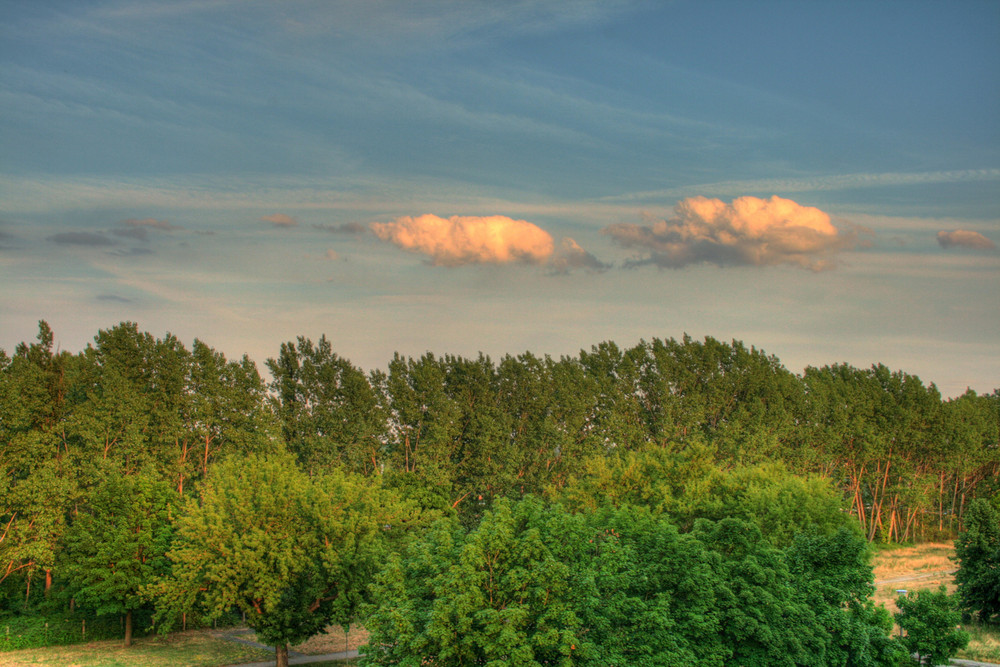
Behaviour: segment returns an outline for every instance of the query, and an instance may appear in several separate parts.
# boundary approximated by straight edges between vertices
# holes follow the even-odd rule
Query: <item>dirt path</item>
[[[308,655],[296,654],[296,657],[289,656],[289,665],[300,665],[318,662],[343,660],[358,657],[359,653],[356,649],[344,652],[334,653],[319,655]],[[274,667],[274,660],[225,666],[226,667]]]
[[[878,580],[873,583],[877,586],[892,583],[902,583],[908,581],[937,578],[953,574],[958,571],[953,569],[951,570],[944,570],[916,575],[914,574]]]

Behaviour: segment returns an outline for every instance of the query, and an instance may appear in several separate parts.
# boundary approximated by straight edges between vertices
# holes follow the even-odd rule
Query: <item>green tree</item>
[[[976,499],[970,505],[965,517],[965,530],[955,542],[956,558],[960,566],[955,576],[957,595],[966,614],[977,616],[982,622],[990,623],[1000,612],[1000,513],[994,505],[985,499]]]
[[[209,462],[215,458],[239,452],[264,452],[270,450],[278,440],[278,425],[267,405],[266,386],[253,362],[245,355],[238,361],[232,361],[200,340],[195,340],[192,349],[187,391],[189,396],[187,424],[200,448],[200,471],[203,476],[207,473]]]
[[[595,509],[604,504],[645,506],[657,513],[667,514],[681,529],[689,530],[699,518],[717,521],[727,518],[738,518],[756,525],[773,545],[781,547],[790,545],[797,533],[811,527],[824,534],[831,534],[852,521],[842,509],[842,497],[829,481],[816,476],[793,475],[780,461],[723,469],[716,464],[716,448],[693,436],[684,443],[671,442],[661,446],[648,445],[640,449],[589,458],[581,474],[559,489],[549,489],[549,495],[576,509]]]
[[[368,474],[379,471],[382,459],[386,420],[375,391],[362,371],[334,353],[327,338],[323,335],[315,345],[309,338],[298,337],[297,341],[282,344],[279,356],[266,361],[273,378],[270,386],[276,411],[281,420],[286,443],[306,470],[317,471],[336,465],[345,465],[350,469]]]
[[[76,494],[74,467],[68,458],[64,430],[68,380],[76,361],[69,353],[53,353],[54,335],[46,322],[41,320],[36,343],[18,345],[12,358],[0,351],[0,583],[8,586],[23,585],[21,592],[26,605],[30,597],[32,581],[37,574],[44,572],[46,595],[52,585],[54,564],[65,528],[67,512]]]
[[[215,463],[199,490],[200,500],[189,500],[183,515],[177,520],[175,544],[168,554],[174,568],[171,575],[146,591],[160,602],[159,616],[168,628],[182,610],[199,609],[214,619],[234,608],[241,610],[262,640],[275,646],[278,667],[287,665],[287,644],[304,640],[332,623],[349,625],[383,556],[384,525],[396,524],[406,517],[393,516],[382,492],[372,486],[372,481],[336,470],[310,477],[297,468],[290,454],[250,455]]]
[[[122,613],[125,617],[124,644],[131,647],[133,631],[133,612],[144,605],[142,589],[167,573],[169,564],[165,556],[172,539],[172,517],[177,496],[167,484],[144,475],[118,475],[112,474],[93,491],[84,510],[78,513],[68,534],[63,559],[68,591],[80,605],[94,610],[98,615]]]
[[[895,667],[905,652],[903,646],[891,636],[892,618],[883,605],[876,606],[870,598],[875,588],[868,544],[855,525],[850,527],[844,526],[832,534],[823,534],[814,527],[796,534],[793,542],[785,553],[797,587],[808,604],[816,611],[819,621],[831,635],[826,654],[827,664],[857,667]]]
[[[898,597],[896,603],[900,611],[895,615],[896,621],[905,634],[901,640],[911,654],[916,654],[919,663],[926,659],[932,665],[947,664],[957,651],[967,645],[970,638],[969,634],[958,626],[961,619],[955,598],[947,594],[945,587],[941,586],[937,591],[922,590],[913,592],[911,595]]]
[[[586,649],[579,633],[581,624],[572,607],[569,565],[555,557],[546,534],[546,523],[552,518],[539,501],[530,498],[515,505],[501,498],[474,529],[466,532],[454,518],[437,522],[422,538],[415,541],[380,576],[375,591],[376,606],[372,607],[365,623],[372,634],[362,662],[368,665],[419,665],[431,657],[436,665],[457,667],[472,664],[532,666],[544,664],[573,665]]]
[[[720,636],[730,655],[726,663],[754,667],[768,667],[778,665],[825,665],[830,636],[816,614],[821,611],[813,606],[794,585],[790,569],[783,553],[770,545],[756,526],[736,519],[725,519],[717,522],[699,519],[692,534],[719,559],[714,569],[717,579],[714,601],[719,614]]]

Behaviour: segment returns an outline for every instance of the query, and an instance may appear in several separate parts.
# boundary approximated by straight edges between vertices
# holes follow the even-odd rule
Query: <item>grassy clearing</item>
[[[903,546],[877,549],[873,563],[876,585],[874,599],[877,604],[883,604],[892,614],[898,611],[895,602],[898,590],[936,589],[943,584],[949,592],[954,592],[955,588],[951,572],[956,569],[956,564],[949,558],[955,554],[952,543],[928,543],[914,546]]]
[[[951,594],[955,589],[952,572],[958,566],[949,558],[955,554],[952,543],[929,543],[915,546],[904,546],[878,549],[873,560],[876,582],[875,602],[884,605],[892,614],[898,611],[895,602],[897,588],[911,591],[925,589],[935,590],[943,584]],[[987,627],[968,623],[965,627],[972,637],[968,647],[956,655],[960,658],[1000,664],[1000,628]]]
[[[171,634],[165,637],[152,637],[136,639],[131,648],[125,649],[120,641],[112,640],[65,646],[19,650],[0,654],[0,665],[7,667],[174,667],[181,665],[192,667],[214,667],[273,659],[273,653],[220,639],[220,631],[197,630]]]

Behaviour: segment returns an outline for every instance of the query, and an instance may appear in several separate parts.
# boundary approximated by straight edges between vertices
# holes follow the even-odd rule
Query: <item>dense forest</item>
[[[289,521],[324,526],[310,577],[377,577],[383,599],[406,598],[413,583],[435,568],[441,578],[450,570],[412,554],[453,551],[506,523],[558,540],[564,531],[610,535],[629,544],[640,568],[643,554],[709,563],[717,574],[728,567],[733,532],[748,531],[739,547],[763,562],[783,550],[774,568],[806,577],[818,546],[802,537],[804,526],[827,547],[853,554],[845,529],[862,541],[913,541],[954,538],[973,499],[996,496],[1000,474],[1000,391],[946,399],[915,376],[879,365],[863,369],[841,364],[792,373],[776,358],[736,341],[654,339],[623,350],[611,341],[559,359],[527,353],[498,360],[426,354],[418,358],[393,357],[384,370],[364,371],[337,355],[328,339],[286,342],[267,363],[269,381],[248,357],[233,361],[198,339],[189,349],[172,334],[158,338],[127,322],[102,332],[79,354],[55,350],[51,329],[41,321],[37,339],[0,356],[0,614],[67,604],[125,617],[131,634],[132,612],[157,606],[179,612],[194,599],[156,582],[174,569],[175,582],[186,576],[183,564],[203,562],[217,546],[203,541],[221,522],[238,523],[259,503],[297,506]],[[346,589],[337,594],[302,590],[327,620],[348,621],[371,598]],[[623,636],[595,645],[599,622],[585,623],[588,612],[573,601],[573,616],[591,639],[566,639],[565,645],[587,646],[607,664],[641,664],[635,657],[600,652],[629,644]],[[225,481],[248,479],[246,460],[274,473],[254,483],[257,490],[279,481],[279,500],[247,497],[235,514],[224,499],[240,494]],[[381,557],[363,547],[392,526],[421,537],[394,536],[392,567],[376,576]],[[355,561],[332,554],[329,535],[349,532]],[[380,510],[332,525],[347,500]],[[571,539],[551,563],[580,563],[595,558],[570,549]],[[733,654],[694,633],[686,641],[717,657]],[[376,612],[370,615],[374,636],[388,636],[393,620]],[[337,488],[341,504],[317,501],[321,488]],[[795,649],[806,656],[826,641],[819,635]],[[240,608],[235,597],[221,596],[213,608]],[[642,536],[653,533],[666,541],[651,547]],[[270,634],[283,642],[290,621]]]

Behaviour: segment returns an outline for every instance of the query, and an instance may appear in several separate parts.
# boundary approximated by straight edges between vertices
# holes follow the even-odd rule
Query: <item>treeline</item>
[[[814,638],[794,651],[866,651],[886,636],[888,617],[870,607],[870,570],[855,539],[899,541],[952,537],[973,497],[995,497],[1000,469],[1000,392],[943,400],[935,387],[903,372],[837,365],[791,374],[776,358],[738,342],[654,340],[624,350],[607,341],[573,357],[506,356],[495,363],[487,357],[393,357],[386,369],[366,373],[335,353],[328,339],[288,341],[268,363],[270,382],[247,357],[233,361],[197,339],[189,349],[171,334],[159,339],[128,322],[102,332],[79,354],[55,350],[52,330],[41,321],[37,340],[0,355],[0,616],[75,612],[120,615],[128,642],[135,614],[167,624],[200,608],[209,619],[238,609],[278,645],[356,617],[368,599],[377,603],[365,612],[388,665],[396,652],[456,651],[458,665],[472,648],[450,645],[434,612],[472,598],[431,581],[459,583],[494,571],[501,553],[513,577],[489,604],[503,613],[508,593],[544,615],[549,603],[525,602],[519,573],[552,567],[562,587],[572,571],[592,578],[572,582],[558,639],[538,629],[557,653],[583,646],[596,664],[639,664],[629,650],[658,623],[674,623],[684,612],[667,604],[645,608],[651,596],[678,595],[691,581],[632,579],[659,559],[696,557],[714,600],[712,613],[658,636],[665,646],[700,646],[715,656],[734,655],[747,637],[707,641],[749,607],[728,598],[733,580],[754,586],[746,555],[783,584],[759,595],[783,597],[794,610],[831,582],[815,579],[803,563],[839,541],[850,562],[824,564],[851,589],[823,592],[828,607],[803,621]],[[454,623],[480,623],[483,600],[452,612]],[[863,648],[846,648],[855,623],[868,629]],[[766,646],[761,629],[759,650],[789,652],[777,639]],[[624,623],[641,607],[649,617],[634,627]],[[285,573],[285,580],[252,579],[273,571]],[[489,623],[475,641],[494,642]],[[541,628],[527,611],[518,624]],[[611,559],[593,572],[582,566]]]
[[[726,467],[781,461],[793,473],[821,475],[842,490],[869,540],[908,541],[955,533],[968,501],[979,493],[993,495],[1000,470],[1000,392],[943,400],[934,385],[926,386],[917,377],[879,365],[866,370],[843,365],[807,369],[801,377],[787,371],[776,358],[737,342],[685,339],[655,340],[624,350],[609,341],[559,360],[527,354],[493,361],[429,354],[416,359],[394,356],[385,372],[366,375],[335,353],[326,339],[285,344],[268,365],[273,377],[272,400],[289,447],[307,469],[321,469],[336,463],[365,474],[386,470],[409,473],[409,481],[454,507],[556,489],[606,463],[607,456],[654,447],[688,451],[697,446],[704,465]]]
[[[621,474],[624,457],[655,447],[683,453],[690,469],[725,469],[776,461],[795,474],[820,476],[841,489],[868,540],[907,541],[954,535],[970,498],[995,493],[1000,472],[1000,391],[943,400],[936,388],[905,372],[838,365],[807,369],[800,377],[786,370],[777,358],[735,342],[654,339],[624,350],[608,341],[572,357],[506,356],[498,361],[426,354],[418,358],[393,357],[386,371],[366,373],[335,353],[327,339],[287,342],[266,364],[273,379],[267,383],[250,359],[230,360],[198,339],[189,350],[173,335],[157,338],[128,322],[98,333],[93,344],[79,354],[53,351],[53,333],[42,321],[37,341],[0,354],[0,497],[4,498],[0,578],[52,559],[68,515],[109,471],[144,472],[167,481],[182,497],[216,459],[228,453],[262,451],[282,440],[308,473],[339,467],[366,475],[387,475],[395,486],[422,497],[422,503],[476,517],[497,498],[555,494],[571,480]]]

